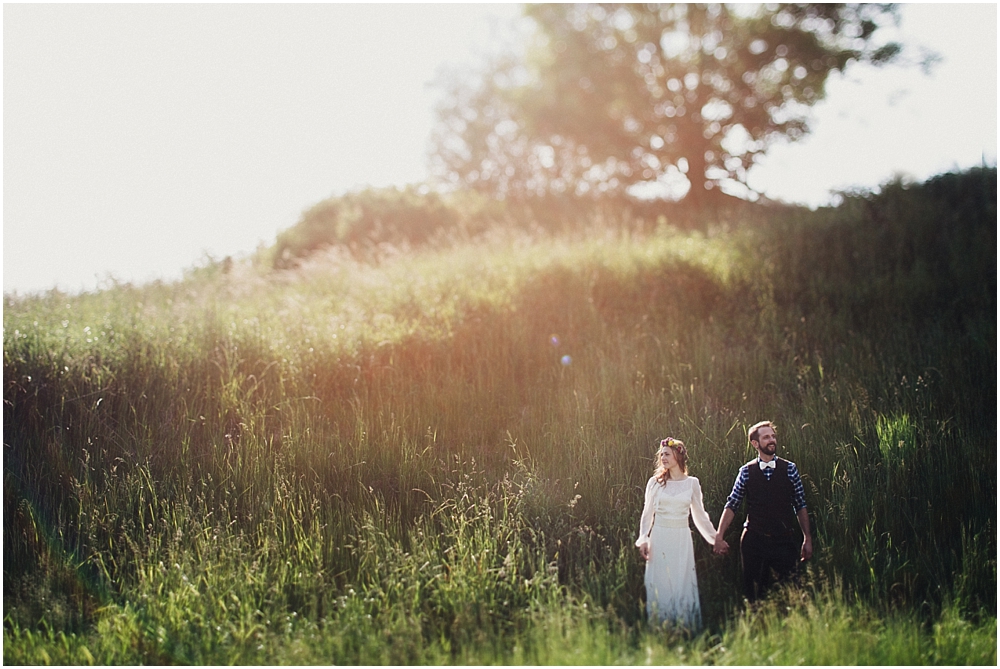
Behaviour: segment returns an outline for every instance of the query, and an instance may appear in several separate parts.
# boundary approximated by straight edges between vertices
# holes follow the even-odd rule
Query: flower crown
[[[684,444],[678,440],[671,437],[667,437],[660,442],[660,448],[667,446],[674,449],[678,452],[686,455],[686,450]]]

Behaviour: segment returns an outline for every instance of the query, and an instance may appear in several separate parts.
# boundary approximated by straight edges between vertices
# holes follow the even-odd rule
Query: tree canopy
[[[902,52],[899,44],[879,40],[879,28],[899,17],[894,4],[793,4],[783,5],[659,4],[548,4],[527,6],[526,13],[538,26],[536,38],[525,58],[510,57],[493,62],[480,80],[452,84],[446,102],[438,109],[439,124],[434,137],[433,170],[447,182],[506,198],[556,193],[591,194],[624,191],[638,184],[688,180],[688,197],[697,200],[714,188],[747,193],[747,169],[778,140],[796,140],[809,132],[809,108],[824,97],[827,78],[853,62],[888,63]]]

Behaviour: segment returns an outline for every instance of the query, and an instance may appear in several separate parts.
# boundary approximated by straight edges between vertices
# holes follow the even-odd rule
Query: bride
[[[659,465],[646,485],[644,506],[641,517],[639,539],[635,542],[646,562],[645,573],[648,618],[658,623],[667,621],[694,631],[701,627],[701,613],[692,539],[688,518],[690,514],[695,526],[708,544],[715,545],[716,531],[704,507],[700,482],[696,477],[687,476],[687,455],[685,446],[680,440],[668,438],[661,441],[658,455]]]

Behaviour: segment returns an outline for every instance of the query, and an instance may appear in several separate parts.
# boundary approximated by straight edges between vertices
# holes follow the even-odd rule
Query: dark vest
[[[775,458],[776,466],[769,480],[761,470],[756,459],[749,465],[749,479],[746,492],[747,512],[747,528],[753,531],[774,536],[787,536],[796,532],[797,522],[792,505],[794,489],[788,475],[789,462],[781,458]]]

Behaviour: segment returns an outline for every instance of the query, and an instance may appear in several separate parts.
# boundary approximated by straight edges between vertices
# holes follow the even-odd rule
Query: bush
[[[379,189],[368,188],[362,191],[325,199],[307,210],[297,224],[279,234],[274,251],[272,265],[278,269],[287,268],[316,251],[332,245],[343,245],[355,251],[385,245],[407,248],[423,245],[440,236],[477,234],[497,223],[502,217],[502,204],[474,194],[464,193],[445,196],[432,192],[424,192],[414,185],[400,189],[394,187]]]

